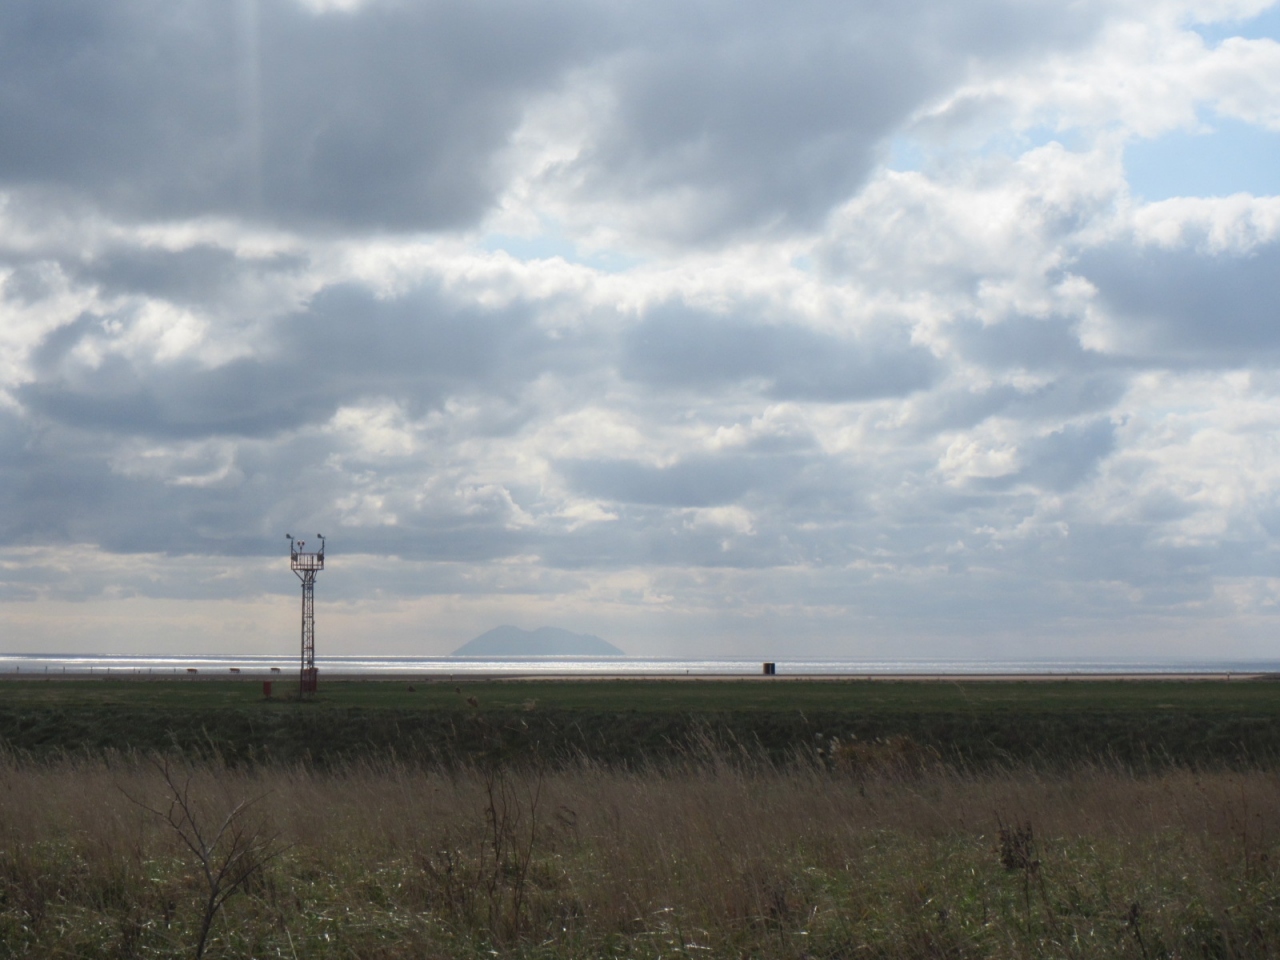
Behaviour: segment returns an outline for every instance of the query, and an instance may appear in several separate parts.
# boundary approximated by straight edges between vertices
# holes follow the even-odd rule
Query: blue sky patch
[[[1192,29],[1201,35],[1210,46],[1215,46],[1228,38],[1238,36],[1247,39],[1266,39],[1280,40],[1280,5],[1275,5],[1257,16],[1244,20],[1232,20],[1193,25]]]
[[[1249,123],[1215,116],[1207,122],[1211,129],[1206,132],[1176,131],[1154,139],[1134,142],[1125,151],[1125,168],[1132,193],[1148,201],[1155,201],[1182,196],[1226,196],[1243,192],[1258,196],[1280,194],[1280,134]]]
[[[599,251],[585,255],[555,226],[536,236],[526,237],[502,234],[492,234],[485,236],[478,246],[491,251],[501,250],[522,261],[546,260],[559,257],[570,263],[579,264],[607,273],[621,273],[638,265],[640,260],[612,251]]]

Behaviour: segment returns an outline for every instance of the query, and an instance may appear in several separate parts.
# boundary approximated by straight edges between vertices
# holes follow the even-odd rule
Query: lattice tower
[[[314,589],[317,574],[324,569],[325,549],[325,538],[317,533],[320,544],[319,550],[312,552],[305,552],[306,541],[296,540],[290,535],[286,535],[291,545],[291,568],[300,579],[302,592],[301,625],[300,693],[304,695],[316,693],[318,685],[318,670],[315,664]]]

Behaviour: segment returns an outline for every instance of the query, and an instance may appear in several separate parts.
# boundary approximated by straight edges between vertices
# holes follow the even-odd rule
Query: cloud
[[[1274,351],[1279,343],[1273,305],[1280,294],[1280,245],[1270,243],[1243,254],[1212,254],[1192,249],[1137,248],[1126,245],[1088,251],[1074,268],[1098,289],[1100,304],[1110,317],[1122,349],[1194,364],[1247,365]]]
[[[233,213],[285,222],[363,228],[439,228],[470,222],[485,208],[495,188],[491,164],[530,93],[554,83],[598,15],[580,5],[489,2],[462,6],[373,3],[351,12],[318,13],[286,0],[169,4],[147,0],[119,0],[111,3],[75,2],[52,7],[35,1],[6,4],[0,35],[0,85],[11,92],[0,101],[0,123],[9,132],[0,148],[0,182],[86,197],[125,216],[156,217]]]
[[[988,2],[968,6],[963,16],[934,2],[848,4],[811,0],[785,9],[765,4],[648,5],[624,26],[628,40],[580,71],[577,84],[553,95],[538,114],[546,131],[533,136],[536,189],[562,199],[561,215],[580,224],[583,213],[654,241],[712,242],[746,232],[813,227],[866,179],[877,163],[882,142],[929,101],[965,75],[976,60],[1004,61],[1081,43],[1100,23],[1092,9]],[[578,122],[571,132],[564,131],[566,114]]]
[[[0,122],[9,133],[0,149],[0,184],[88,199],[119,215],[145,218],[229,214],[318,229],[433,230],[474,225],[504,191],[510,141],[535,108],[590,98],[604,104],[574,136],[578,144],[543,178],[584,201],[647,207],[656,234],[712,237],[773,224],[814,225],[871,172],[878,143],[928,98],[962,75],[973,58],[1015,58],[1043,46],[1077,45],[1098,23],[1090,11],[987,1],[959,16],[935,3],[848,5],[818,0],[784,11],[766,4],[653,4],[635,8],[573,0],[531,6],[499,0],[464,5],[373,2],[348,11],[309,8],[289,0],[240,0],[235,4],[192,2],[177,7],[149,0],[49,5],[25,1],[6,5],[0,44],[0,85],[14,92],[0,100]]]
[[[304,309],[278,319],[256,355],[207,366],[191,357],[132,356],[126,345],[141,320],[135,315],[109,317],[85,315],[50,332],[32,352],[39,379],[17,387],[17,398],[35,413],[74,427],[122,434],[186,439],[216,436],[263,436],[327,421],[342,404],[383,396],[422,411],[458,390],[518,388],[519,381],[535,373],[524,364],[548,344],[519,308],[494,312],[450,303],[430,288],[390,301],[380,300],[363,288],[340,284],[319,292]]]
[[[771,398],[842,401],[901,395],[930,386],[938,369],[930,352],[910,343],[906,331],[888,329],[867,343],[822,332],[800,324],[772,324],[741,317],[719,317],[674,303],[654,308],[626,335],[621,370],[625,377],[654,385],[692,389],[721,389],[735,383],[757,381]]]
[[[1113,425],[1107,420],[1081,424],[1070,424],[1025,443],[1019,451],[1021,464],[1015,472],[993,478],[982,485],[990,489],[1007,488],[1018,483],[1030,483],[1050,491],[1062,492],[1074,488],[1096,469],[1100,460],[1115,449],[1115,433]]]
[[[452,3],[120,0],[52,5],[16,1],[0,10],[0,597],[20,644],[44,645],[88,616],[147,619],[216,645],[230,641],[210,619],[253,623],[296,583],[280,561],[285,530],[324,531],[334,560],[322,583],[334,650],[444,652],[496,622],[549,623],[605,636],[638,653],[1004,654],[1205,651],[1204,637],[1240,637],[1236,651],[1266,650],[1276,612],[1277,377],[1273,337],[1280,199],[1243,194],[1143,202],[1124,163],[1133,145],[1223,114],[1254,131],[1268,126],[1274,40],[1207,36],[1195,4],[834,3],[766,4]]]
[[[279,253],[260,257],[239,255],[223,246],[203,242],[174,250],[152,247],[124,246],[109,250],[80,264],[68,264],[78,268],[74,275],[77,280],[97,286],[104,296],[142,296],[201,309],[234,295],[239,288],[282,274],[302,270],[306,265],[304,257]]]
[[[688,460],[665,467],[655,467],[628,461],[571,461],[560,465],[573,485],[589,496],[606,500],[663,506],[708,507],[730,504],[738,500],[760,480],[751,475],[759,472],[758,466],[740,458],[701,459]],[[772,473],[781,465],[775,460],[769,465]]]
[[[962,353],[987,369],[1006,370],[1013,368],[1052,371],[1079,370],[1096,370],[1106,365],[1106,358],[1084,348],[1073,326],[1074,318],[1059,316],[1044,317],[1012,316],[997,324],[984,324],[975,320],[963,320],[957,323],[952,333],[953,341]]]

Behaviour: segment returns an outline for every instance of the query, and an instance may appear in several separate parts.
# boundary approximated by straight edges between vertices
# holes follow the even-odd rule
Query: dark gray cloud
[[[66,543],[77,516],[103,512],[110,498],[106,488],[109,478],[103,450],[95,445],[80,444],[64,446],[33,425],[16,410],[0,411],[0,531],[5,544]],[[137,520],[137,514],[130,512],[130,520]]]
[[[276,441],[242,441],[218,450],[188,453],[147,473],[118,467],[126,452],[110,436],[54,425],[39,426],[12,416],[0,417],[0,545],[92,544],[109,553],[203,554],[232,557],[276,556],[285,530],[321,530],[343,544],[342,551],[423,559],[480,562],[509,556],[531,548],[531,533],[512,528],[501,504],[433,502],[403,510],[403,522],[394,526],[354,525],[336,529],[334,502],[359,489],[360,477],[325,464],[335,451],[331,439],[319,434],[295,434]],[[219,467],[222,477],[199,483],[181,483],[183,472],[199,474]],[[417,466],[430,472],[431,462]]]
[[[1272,356],[1280,345],[1280,333],[1275,304],[1280,301],[1280,244],[1272,243],[1245,254],[1211,254],[1189,249],[1155,249],[1118,245],[1089,252],[1079,260],[1076,270],[1098,288],[1099,296],[1140,355],[1208,366],[1250,364],[1261,355]]]
[[[1063,376],[1038,387],[1014,391],[1001,411],[1006,415],[1021,420],[1056,421],[1112,409],[1130,386],[1128,377],[1115,371],[1089,375]]]
[[[1129,387],[1129,373],[1122,371],[1108,371],[1100,373],[1063,374],[1045,383],[1021,387],[1007,382],[986,383],[980,389],[941,387],[914,398],[912,424],[921,435],[928,436],[942,430],[970,429],[995,416],[1036,423],[1053,422],[1112,409]]]
[[[64,264],[73,279],[96,285],[105,295],[142,295],[201,309],[223,302],[250,283],[294,274],[307,267],[307,258],[301,255],[279,254],[262,257],[244,256],[210,243],[201,243],[175,250],[129,246],[115,247],[85,261],[66,260]]]
[[[819,332],[797,324],[771,324],[743,317],[718,317],[674,303],[654,309],[624,339],[620,369],[624,377],[651,384],[689,389],[721,389],[724,385],[754,381],[763,384],[765,394],[774,398],[845,401],[904,395],[931,385],[940,370],[930,351],[911,345],[905,332],[885,331],[878,340],[860,341]]]
[[[950,332],[953,341],[965,356],[991,369],[1065,370],[1094,370],[1112,363],[1110,359],[1084,348],[1080,341],[1074,318],[1058,316],[1041,318],[1016,315],[993,324],[984,324],[975,320],[959,320]]]
[[[1028,483],[1043,489],[1062,492],[1072,489],[1095,471],[1100,461],[1115,449],[1115,427],[1109,420],[1099,420],[1091,423],[1067,425],[1046,435],[1034,438],[1021,446],[1019,455],[1024,464],[1019,470],[1005,476],[979,481],[979,485],[988,489],[1007,489],[1021,483]]]
[[[812,226],[862,181],[875,161],[877,145],[922,102],[962,76],[974,59],[1025,55],[1044,44],[1069,48],[1087,36],[1098,22],[1089,6],[1027,5],[988,0],[958,9],[931,1],[842,3],[837,0],[811,0],[782,6],[756,0],[746,3],[715,1],[696,4],[648,4],[635,10],[633,40],[620,50],[607,72],[615,105],[590,148],[569,167],[572,177],[585,179],[587,193],[647,204],[656,196],[675,196],[681,213],[664,226],[685,239],[707,238],[740,229],[774,225]]]
[[[496,189],[490,162],[513,128],[528,97],[556,81],[598,16],[582,4],[549,2],[533,6],[501,0],[462,5],[373,3],[353,14],[318,15],[289,0],[166,3],[161,0],[72,0],[57,4],[16,0],[0,12],[0,183],[69,191],[128,214],[166,217],[216,212],[258,215],[298,223],[425,229],[473,222]]]
[[[633,7],[585,0],[559,0],[531,5],[508,0],[461,4],[367,3],[354,12],[318,14],[291,0],[189,1],[177,4],[153,0],[13,0],[0,13],[0,184],[79,196],[126,215],[156,217],[225,213],[334,228],[428,230],[473,225],[503,186],[496,160],[533,101],[563,91],[570,76],[588,76],[613,107],[590,118],[586,149],[566,172],[588,195],[634,201],[660,192],[693,190],[684,204],[691,217],[675,229],[705,236],[774,223],[812,224],[866,177],[877,143],[926,99],[962,75],[974,57],[1025,56],[1031,48],[1078,44],[1098,23],[1087,7],[985,0],[959,14],[935,0],[850,4],[821,0],[792,5],[664,2]]]
[[[19,256],[5,259],[4,265],[10,272],[0,283],[0,296],[8,305],[31,306],[38,304],[55,293],[62,274],[62,267],[58,262],[48,258],[38,259]]]
[[[334,286],[319,293],[306,308],[276,322],[256,355],[209,366],[189,356],[169,361],[141,358],[112,349],[113,342],[137,322],[135,317],[84,316],[49,333],[32,353],[38,378],[17,388],[16,395],[30,411],[68,426],[120,434],[191,439],[214,436],[262,436],[327,420],[341,404],[388,397],[415,412],[431,408],[452,394],[482,389],[495,394],[512,391],[556,361],[536,359],[546,353],[551,341],[533,327],[527,307],[490,310],[451,303],[430,287],[394,301],[377,299],[364,287]],[[94,364],[79,363],[71,351],[84,341],[93,341],[105,356]]]
[[[663,468],[630,460],[561,460],[555,466],[577,493],[606,502],[615,519],[545,541],[542,554],[549,563],[568,568],[659,563],[712,567],[752,568],[798,563],[822,565],[844,563],[870,554],[878,531],[863,488],[870,480],[869,472],[811,446],[795,445],[781,451],[766,444],[752,444],[715,454],[691,454]]]
[[[619,502],[680,507],[704,507],[733,503],[763,479],[760,464],[739,457],[703,458],[687,459],[667,467],[655,467],[631,461],[565,461],[558,466],[574,486],[588,496]],[[770,473],[776,474],[779,461],[770,462]]]

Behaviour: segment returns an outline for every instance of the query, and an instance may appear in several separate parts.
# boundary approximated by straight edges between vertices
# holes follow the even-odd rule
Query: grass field
[[[586,680],[438,681],[416,682],[365,680],[323,681],[319,694],[305,705],[294,702],[295,677],[275,681],[276,699],[264,701],[259,680],[29,680],[0,682],[0,698],[11,704],[67,707],[92,704],[134,707],[308,709],[468,710],[467,696],[493,709],[523,709],[527,706],[580,711],[650,712],[827,711],[890,713],[919,712],[1044,712],[1184,710],[1280,716],[1280,682],[1264,680],[1233,681],[1207,680],[934,681],[930,680]]]
[[[260,684],[247,681],[36,681],[0,683],[0,745],[29,754],[176,749],[188,755],[218,756],[227,762],[294,761],[339,764],[378,755],[456,763],[495,749],[507,757],[530,756],[542,762],[584,757],[607,763],[632,763],[682,756],[693,746],[707,741],[779,760],[811,755],[831,743],[906,738],[957,765],[1062,764],[1102,758],[1136,765],[1269,763],[1280,755],[1280,683],[1261,681],[900,682],[896,681],[625,681],[417,683],[328,682],[313,701],[262,697]]]
[[[0,682],[0,957],[546,958],[1094,958],[1280,957],[1280,684],[1270,682],[1106,681],[1037,682],[693,681],[421,683],[326,682],[315,701],[263,700],[259,682],[81,680]]]
[[[136,761],[0,761],[0,957],[193,957],[203,943],[209,957],[362,958],[860,958],[1260,958],[1280,955],[1280,778],[1264,771],[1197,773],[1173,769],[1145,777],[1094,766],[1048,776],[1016,771],[973,776],[930,768],[869,775],[810,764],[786,767],[728,762],[709,754],[693,762],[627,770],[582,764],[542,772],[481,765],[448,771],[376,762],[335,773],[300,767],[229,769],[210,763],[163,768]],[[209,912],[210,875],[235,854],[248,869],[217,911]],[[224,821],[232,827],[203,854],[183,841],[193,824],[209,839]],[[191,820],[173,816],[175,796],[190,805]]]

